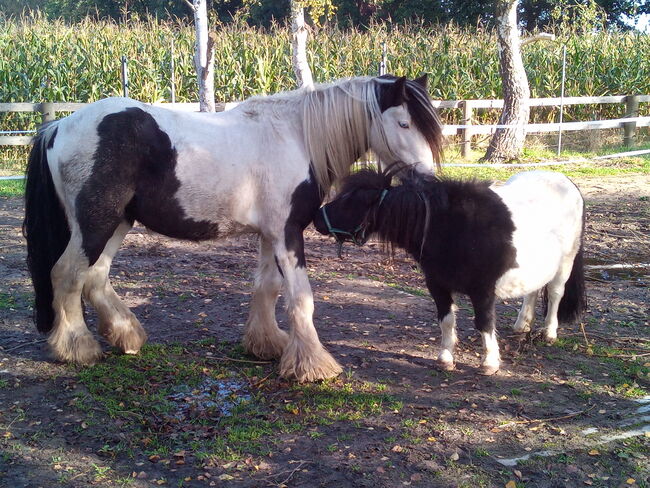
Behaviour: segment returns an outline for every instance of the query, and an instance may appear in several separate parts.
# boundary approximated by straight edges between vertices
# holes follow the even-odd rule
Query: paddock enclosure
[[[588,310],[582,322],[559,330],[557,344],[548,347],[539,337],[515,337],[510,332],[520,301],[497,303],[499,340],[503,364],[496,377],[478,377],[481,347],[467,299],[459,302],[457,370],[443,373],[433,366],[439,339],[434,305],[413,262],[400,252],[390,261],[372,241],[362,249],[346,245],[340,262],[333,241],[308,228],[306,235],[307,267],[314,291],[316,324],[322,341],[340,362],[345,372],[334,380],[298,385],[278,378],[278,361],[260,361],[244,354],[240,347],[258,244],[252,237],[217,243],[186,243],[161,237],[137,226],[130,232],[114,262],[112,280],[116,290],[140,318],[150,340],[138,356],[122,356],[103,343],[107,358],[93,367],[80,368],[52,361],[32,322],[32,292],[25,264],[25,246],[21,234],[23,203],[21,197],[0,198],[0,486],[102,486],[230,486],[457,487],[648,486],[650,442],[650,342],[648,268],[611,268],[615,264],[648,264],[650,253],[650,177],[646,174],[572,177],[585,197],[587,217],[585,244]],[[98,319],[89,308],[86,321],[94,332]],[[279,325],[286,327],[287,317],[278,305]],[[543,314],[538,306],[536,332]]]

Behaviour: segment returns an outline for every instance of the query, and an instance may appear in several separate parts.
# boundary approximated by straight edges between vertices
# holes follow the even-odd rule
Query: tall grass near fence
[[[120,59],[123,54],[129,59],[130,96],[148,102],[171,100],[171,42],[175,44],[175,88],[177,101],[196,101],[196,84],[193,63],[194,30],[192,25],[150,18],[122,24],[106,21],[88,20],[74,24],[49,20],[38,15],[14,20],[0,19],[0,102],[41,101],[91,102],[107,96],[121,95]],[[389,71],[413,77],[423,72],[429,73],[431,95],[437,99],[499,98],[501,94],[496,37],[493,32],[479,28],[462,28],[455,26],[429,27],[415,23],[406,25],[376,24],[363,31],[347,30],[331,27],[313,30],[308,48],[310,61],[316,81],[326,81],[342,77],[376,73],[383,41],[387,43]],[[650,64],[646,61],[650,48],[650,36],[631,33],[596,32],[591,34],[563,33],[557,42],[537,42],[524,47],[524,56],[533,97],[552,97],[560,94],[562,44],[567,44],[567,96],[610,95],[650,93]],[[275,26],[266,31],[237,22],[212,26],[217,33],[215,47],[215,88],[218,101],[240,100],[255,94],[272,93],[294,87],[290,56],[290,36],[287,27]],[[568,107],[565,120],[621,116],[621,107]],[[33,115],[0,114],[0,130],[32,128],[36,120]],[[534,109],[532,118],[539,121],[553,120],[555,113],[548,109]]]

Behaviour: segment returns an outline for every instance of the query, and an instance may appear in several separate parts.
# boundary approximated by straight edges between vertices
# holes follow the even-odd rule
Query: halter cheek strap
[[[340,259],[342,256],[342,247],[345,241],[351,242],[358,246],[364,245],[370,236],[366,236],[366,232],[368,224],[367,219],[367,215],[361,223],[351,232],[341,229],[336,228],[332,226],[326,211],[325,206],[320,209],[329,233],[331,235],[336,239],[338,246],[337,254]],[[381,194],[376,208],[379,208],[384,200],[388,192],[388,189],[384,189]]]

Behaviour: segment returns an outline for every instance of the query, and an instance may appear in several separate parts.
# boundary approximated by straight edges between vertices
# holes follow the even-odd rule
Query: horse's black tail
[[[583,207],[583,218],[579,249],[574,259],[572,269],[569,277],[565,285],[564,293],[560,301],[558,309],[558,322],[568,324],[573,323],[580,319],[586,308],[585,280],[584,273],[584,254],[583,249],[585,222],[584,211]],[[544,302],[544,309],[547,310],[547,291],[545,287],[543,296]]]
[[[23,224],[23,234],[27,242],[27,262],[35,293],[34,319],[40,333],[47,333],[52,329],[54,318],[54,311],[52,306],[53,290],[50,274],[54,265],[63,253],[70,238],[70,232],[65,213],[55,189],[47,158],[47,149],[53,146],[57,131],[56,122],[40,127],[29,156],[26,172],[25,195],[25,218]]]

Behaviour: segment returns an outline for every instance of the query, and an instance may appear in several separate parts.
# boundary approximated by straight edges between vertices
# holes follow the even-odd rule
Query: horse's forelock
[[[442,124],[427,92],[423,86],[416,81],[408,80],[406,84],[407,97],[406,102],[409,112],[416,127],[422,134],[428,143],[433,155],[434,160],[440,170],[440,163],[442,156],[442,146],[443,142],[442,133]]]

